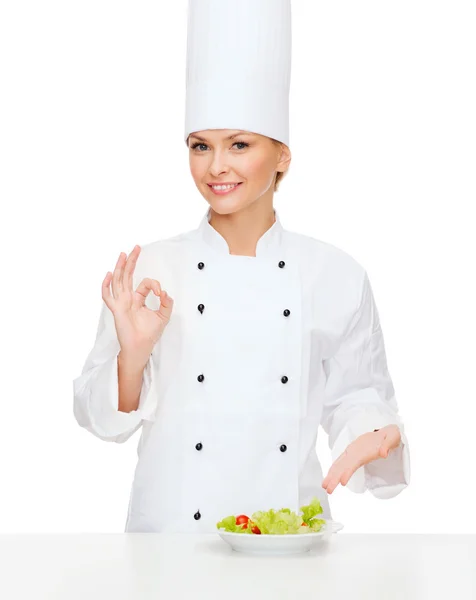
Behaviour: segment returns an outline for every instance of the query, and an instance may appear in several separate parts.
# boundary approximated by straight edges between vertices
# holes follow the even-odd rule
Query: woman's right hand
[[[139,366],[145,366],[156,343],[160,338],[171,316],[174,301],[166,292],[162,291],[160,283],[156,280],[148,278],[143,279],[134,292],[133,287],[133,273],[141,250],[140,246],[136,245],[127,259],[125,253],[121,252],[113,273],[108,272],[102,284],[102,297],[107,306],[113,312],[117,335],[121,348],[121,354],[126,357],[129,362],[133,362]],[[160,309],[151,311],[145,304],[145,300],[151,290],[160,298]],[[112,296],[109,286],[112,278]]]

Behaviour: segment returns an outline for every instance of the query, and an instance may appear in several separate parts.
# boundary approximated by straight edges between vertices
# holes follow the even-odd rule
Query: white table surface
[[[234,552],[218,535],[134,533],[100,534],[0,534],[0,598],[7,600],[25,599],[32,600],[94,600],[98,599],[133,600],[245,600],[352,599],[373,600],[476,599],[476,535],[412,534],[346,534],[341,531],[306,554],[284,557],[255,557]]]

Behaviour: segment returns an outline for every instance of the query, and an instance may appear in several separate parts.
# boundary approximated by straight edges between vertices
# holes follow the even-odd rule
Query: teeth
[[[233,184],[231,185],[217,185],[219,186],[212,185],[213,189],[218,190],[223,190],[230,189],[234,187],[239,184]]]

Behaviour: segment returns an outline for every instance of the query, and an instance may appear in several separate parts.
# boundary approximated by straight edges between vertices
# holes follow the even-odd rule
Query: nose
[[[225,154],[219,151],[213,152],[211,161],[209,169],[210,174],[214,177],[217,177],[222,174],[228,172],[228,166],[226,165]]]

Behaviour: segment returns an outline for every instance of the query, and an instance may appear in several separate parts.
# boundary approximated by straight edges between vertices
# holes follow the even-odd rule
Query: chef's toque
[[[241,129],[267,136],[289,145],[289,96],[291,69],[291,0],[189,0],[188,9],[186,90],[185,141],[192,132],[209,129]]]

